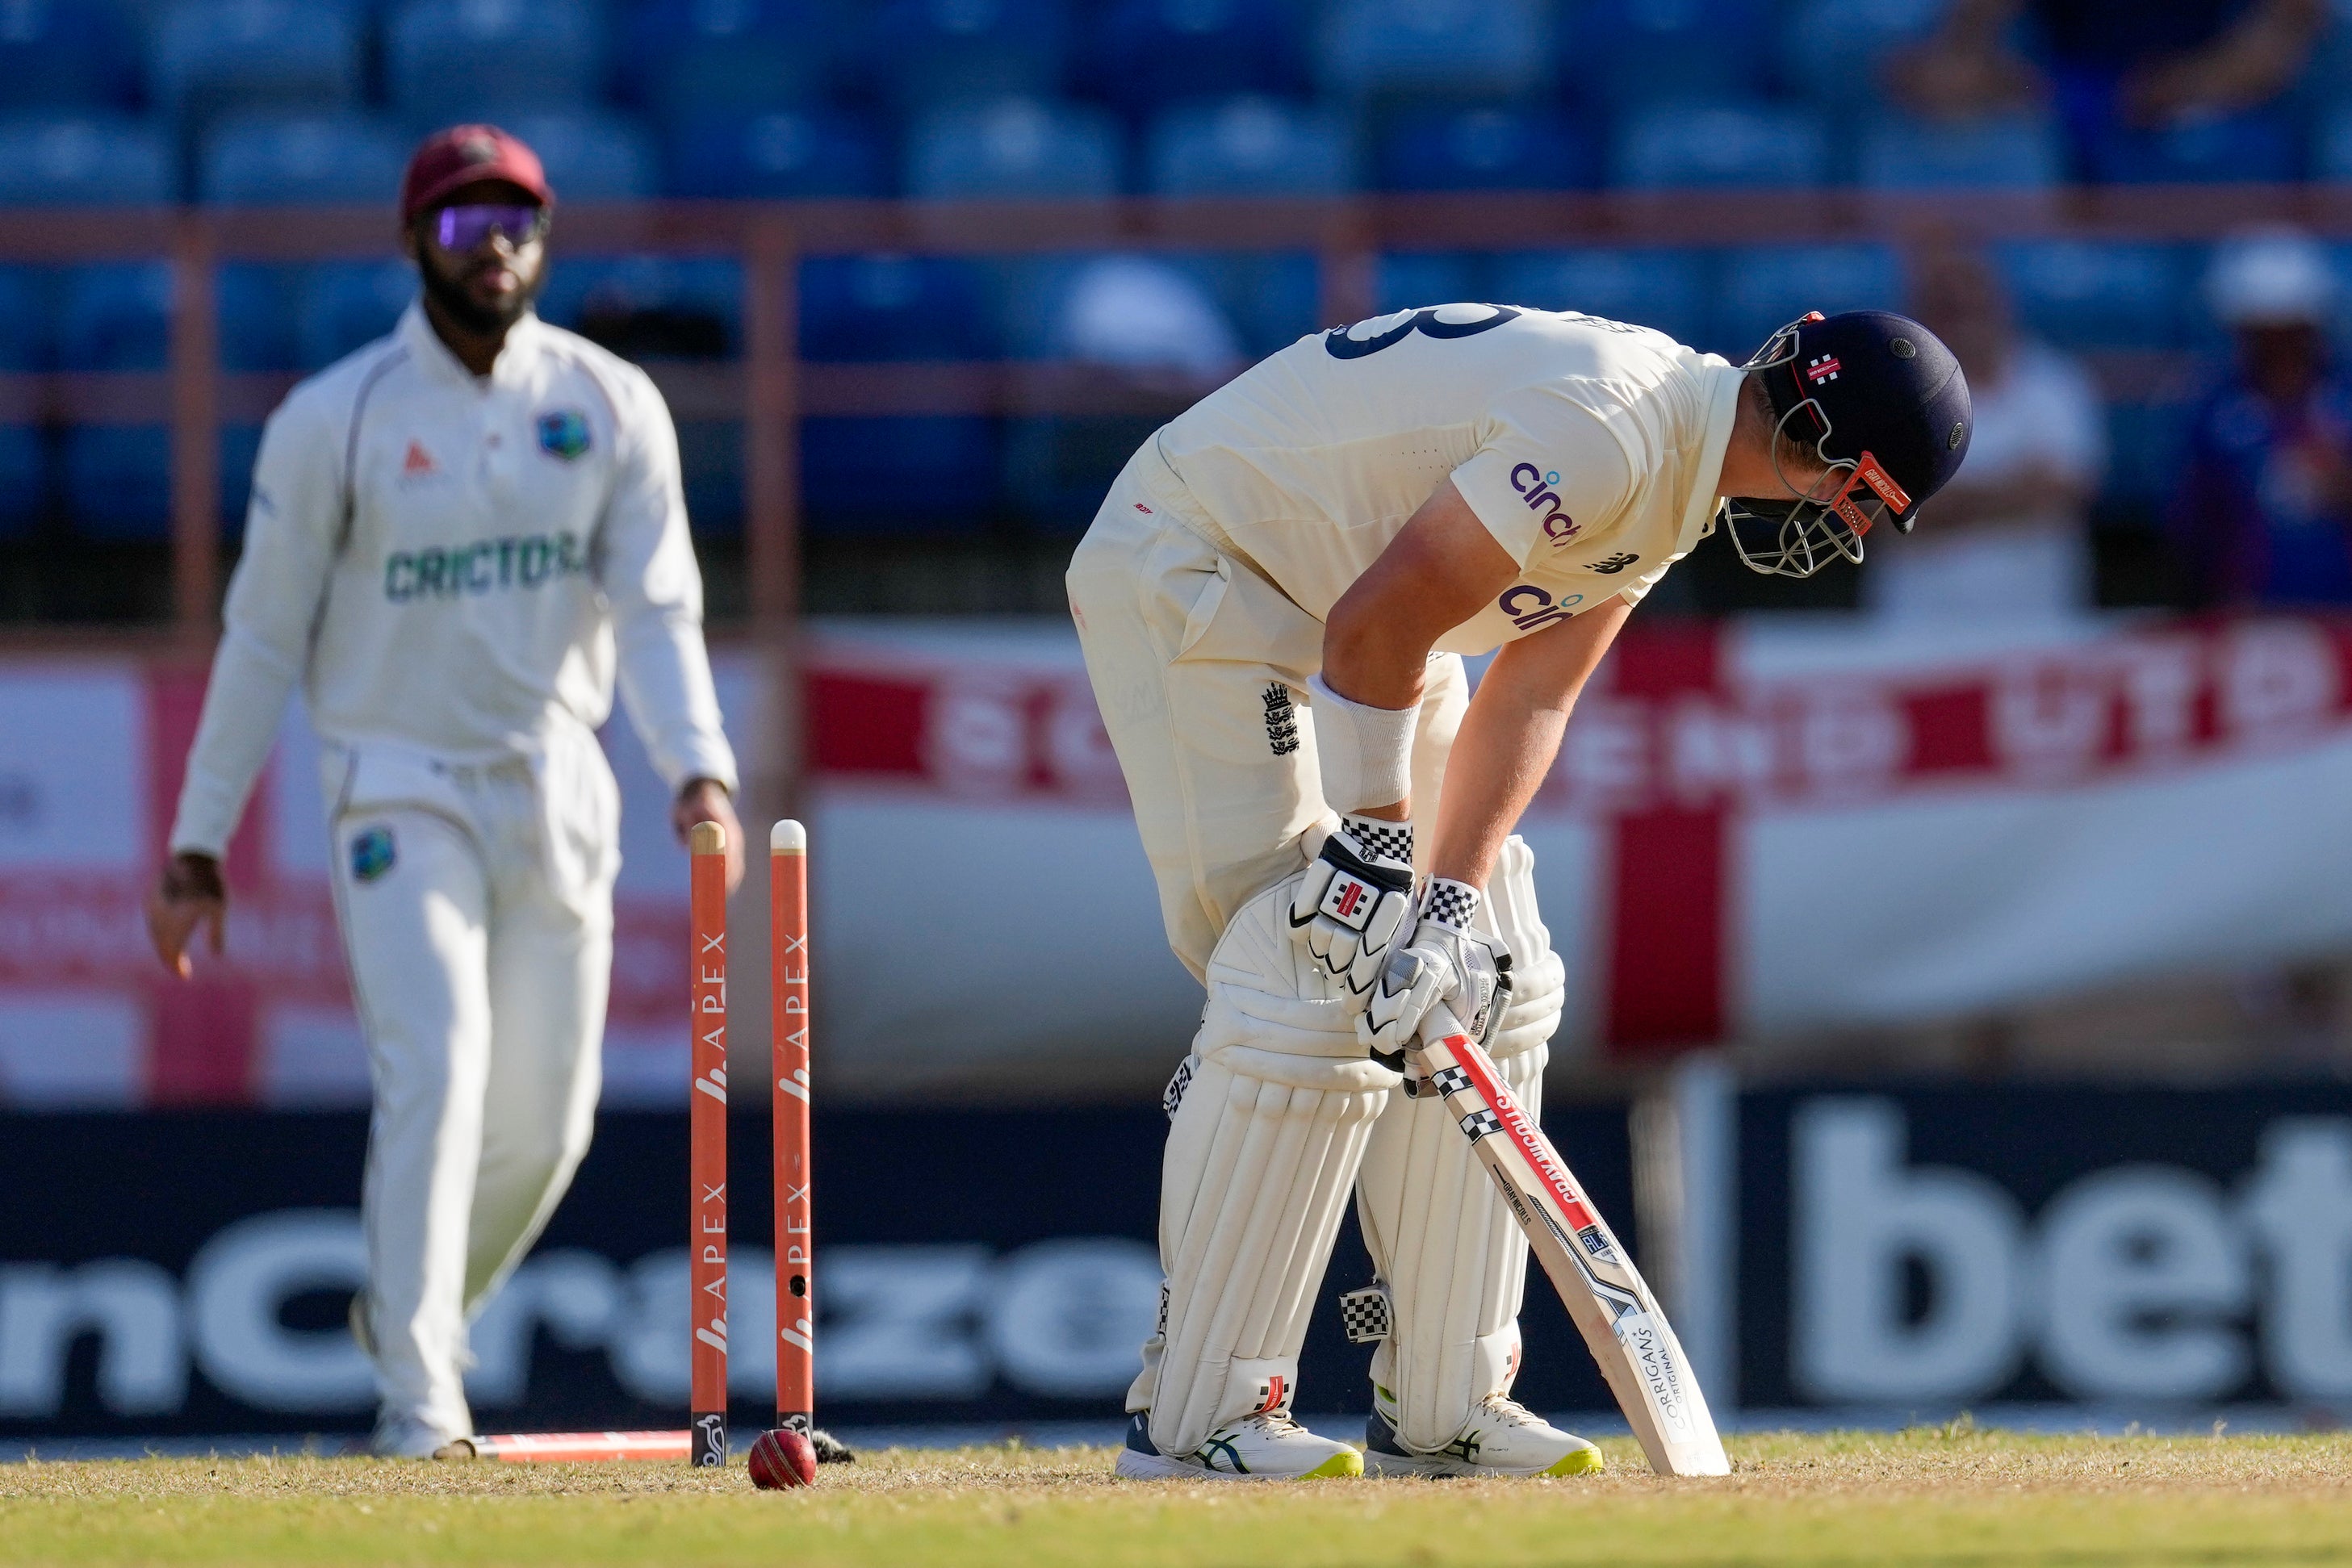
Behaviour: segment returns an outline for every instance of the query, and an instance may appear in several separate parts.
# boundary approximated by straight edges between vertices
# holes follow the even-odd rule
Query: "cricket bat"
[[[1555,1149],[1503,1084],[1493,1062],[1442,1006],[1432,1011],[1414,1055],[1426,1082],[1440,1093],[1491,1175],[1592,1354],[1655,1472],[1678,1476],[1725,1476],[1731,1469],[1705,1397],[1656,1300]]]

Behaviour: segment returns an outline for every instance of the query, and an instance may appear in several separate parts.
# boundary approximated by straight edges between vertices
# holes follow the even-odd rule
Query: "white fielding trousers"
[[[539,761],[466,768],[376,747],[331,752],[327,766],[337,906],[370,1058],[374,1098],[362,1206],[370,1267],[366,1298],[384,1425],[415,1424],[449,1439],[473,1431],[463,1386],[467,1322],[529,1249],[562,1196],[591,1140],[612,949],[611,886],[617,865],[617,791],[591,736]]]

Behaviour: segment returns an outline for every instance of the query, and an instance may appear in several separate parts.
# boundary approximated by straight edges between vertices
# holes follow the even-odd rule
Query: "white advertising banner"
[[[1963,626],[1896,632],[1850,620],[1635,625],[1605,664],[1527,822],[1548,923],[1571,980],[1562,1047],[1638,1054],[1695,1041],[1929,1020],[2128,980],[2352,951],[2352,623],[2289,619],[2087,623],[2026,636]],[[834,1089],[845,1097],[943,1092],[1016,1080],[1023,1094],[1082,1096],[1172,1066],[1198,1018],[1199,990],[1168,953],[1118,776],[1066,626],[882,622],[824,624],[809,642],[808,716],[820,1051]],[[187,985],[167,978],[147,948],[140,915],[201,698],[202,671],[129,657],[0,658],[0,1103],[37,1106],[358,1103],[367,1081],[322,873],[328,850],[303,720],[294,712],[232,850],[229,956]],[[607,1096],[615,1103],[677,1103],[684,1089],[684,856],[670,839],[661,789],[623,722],[607,734],[626,804]],[[749,658],[720,654],[721,697],[746,752],[761,691]]]

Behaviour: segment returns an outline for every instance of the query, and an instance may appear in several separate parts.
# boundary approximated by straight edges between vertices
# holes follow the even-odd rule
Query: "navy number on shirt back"
[[[1359,340],[1349,336],[1353,327],[1329,329],[1324,335],[1326,350],[1332,357],[1345,361],[1367,357],[1396,344],[1416,331],[1436,340],[1457,340],[1480,334],[1517,319],[1521,313],[1517,308],[1496,306],[1490,316],[1467,322],[1450,322],[1438,319],[1438,307],[1426,308],[1412,312],[1402,322],[1370,338]]]

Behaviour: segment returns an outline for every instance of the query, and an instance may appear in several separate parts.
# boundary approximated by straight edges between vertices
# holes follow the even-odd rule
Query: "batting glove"
[[[1412,910],[1412,831],[1409,822],[1391,822],[1346,814],[1309,866],[1295,896],[1289,922],[1293,935],[1328,971],[1360,996],[1370,989],[1391,947]]]

